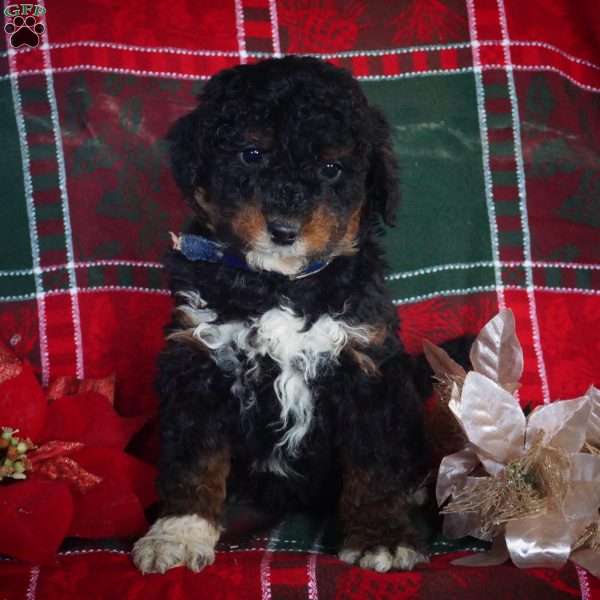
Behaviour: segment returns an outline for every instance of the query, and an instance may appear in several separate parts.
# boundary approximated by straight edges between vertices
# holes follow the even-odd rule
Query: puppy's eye
[[[340,164],[336,162],[327,162],[322,165],[319,170],[319,176],[324,180],[330,183],[337,181],[340,177],[342,173],[342,168]]]
[[[250,166],[258,166],[264,162],[265,156],[261,151],[253,147],[251,147],[244,150],[240,153],[240,159],[245,165]]]

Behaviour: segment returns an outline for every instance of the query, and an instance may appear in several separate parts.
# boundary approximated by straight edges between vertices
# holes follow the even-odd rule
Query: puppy
[[[423,560],[422,545],[408,517],[408,507],[429,466],[424,443],[422,399],[417,391],[411,360],[401,347],[395,310],[385,291],[382,252],[377,239],[383,225],[392,225],[398,200],[397,171],[388,124],[380,111],[369,105],[357,82],[347,72],[313,58],[287,57],[238,67],[218,73],[205,86],[196,109],[175,124],[169,135],[173,172],[178,185],[196,214],[189,235],[178,238],[166,261],[176,305],[159,365],[161,448],[158,486],[163,505],[163,515],[134,547],[133,560],[143,572],[162,572],[181,563],[196,571],[213,562],[227,496],[245,496],[274,512],[293,509],[336,510],[343,538],[339,558],[378,571],[410,569]]]

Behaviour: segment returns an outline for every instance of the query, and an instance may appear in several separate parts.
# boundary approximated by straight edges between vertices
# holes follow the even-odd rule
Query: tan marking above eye
[[[322,149],[320,153],[320,159],[324,161],[335,161],[340,159],[351,155],[354,149],[352,145],[347,146],[343,146],[327,147]]]
[[[264,215],[257,205],[251,204],[243,207],[238,210],[233,217],[232,222],[232,231],[242,240],[251,246],[265,234],[266,228],[266,223]]]
[[[274,133],[272,129],[267,129],[262,131],[254,130],[248,132],[245,136],[246,141],[250,145],[256,145],[262,149],[265,150],[269,149],[273,143]]]

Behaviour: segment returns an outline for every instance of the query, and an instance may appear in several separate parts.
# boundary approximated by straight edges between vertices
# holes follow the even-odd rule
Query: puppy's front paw
[[[357,564],[362,568],[374,570],[378,572],[387,572],[393,569],[402,570],[412,570],[416,564],[429,562],[428,557],[419,552],[411,546],[399,544],[394,549],[383,545],[372,547],[363,551],[350,548],[344,548],[339,552],[338,556],[341,560],[350,564]]]
[[[403,545],[396,545],[393,561],[393,568],[400,570],[411,570],[418,564],[429,562],[429,557],[421,553],[411,546]]]
[[[195,515],[186,515],[177,517],[167,517],[157,520],[144,537],[137,541],[132,550],[132,557],[135,564],[142,573],[164,573],[171,568],[183,565],[196,572],[215,561],[214,548],[220,534],[220,530],[207,520]]]
[[[150,539],[142,538],[135,545],[133,551],[133,561],[142,573],[159,573],[163,574],[168,570],[175,567],[184,565],[194,572],[198,572],[204,567],[214,562],[214,549],[207,546],[196,546],[188,542],[178,542],[165,539]]]

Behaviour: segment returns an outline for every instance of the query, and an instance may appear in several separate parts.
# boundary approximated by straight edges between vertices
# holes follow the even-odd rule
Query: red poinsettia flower
[[[0,427],[18,431],[19,438],[31,440],[37,448],[26,453],[26,480],[3,479],[0,483],[0,552],[20,559],[42,563],[52,560],[59,545],[66,536],[93,538],[134,536],[142,533],[146,527],[144,508],[155,501],[154,481],[155,471],[153,467],[125,453],[124,449],[132,436],[145,423],[145,417],[123,418],[115,412],[109,397],[95,390],[102,389],[102,385],[79,386],[90,390],[56,398],[57,385],[53,387],[55,398],[49,402],[30,365],[17,360],[3,347],[0,351]]]

